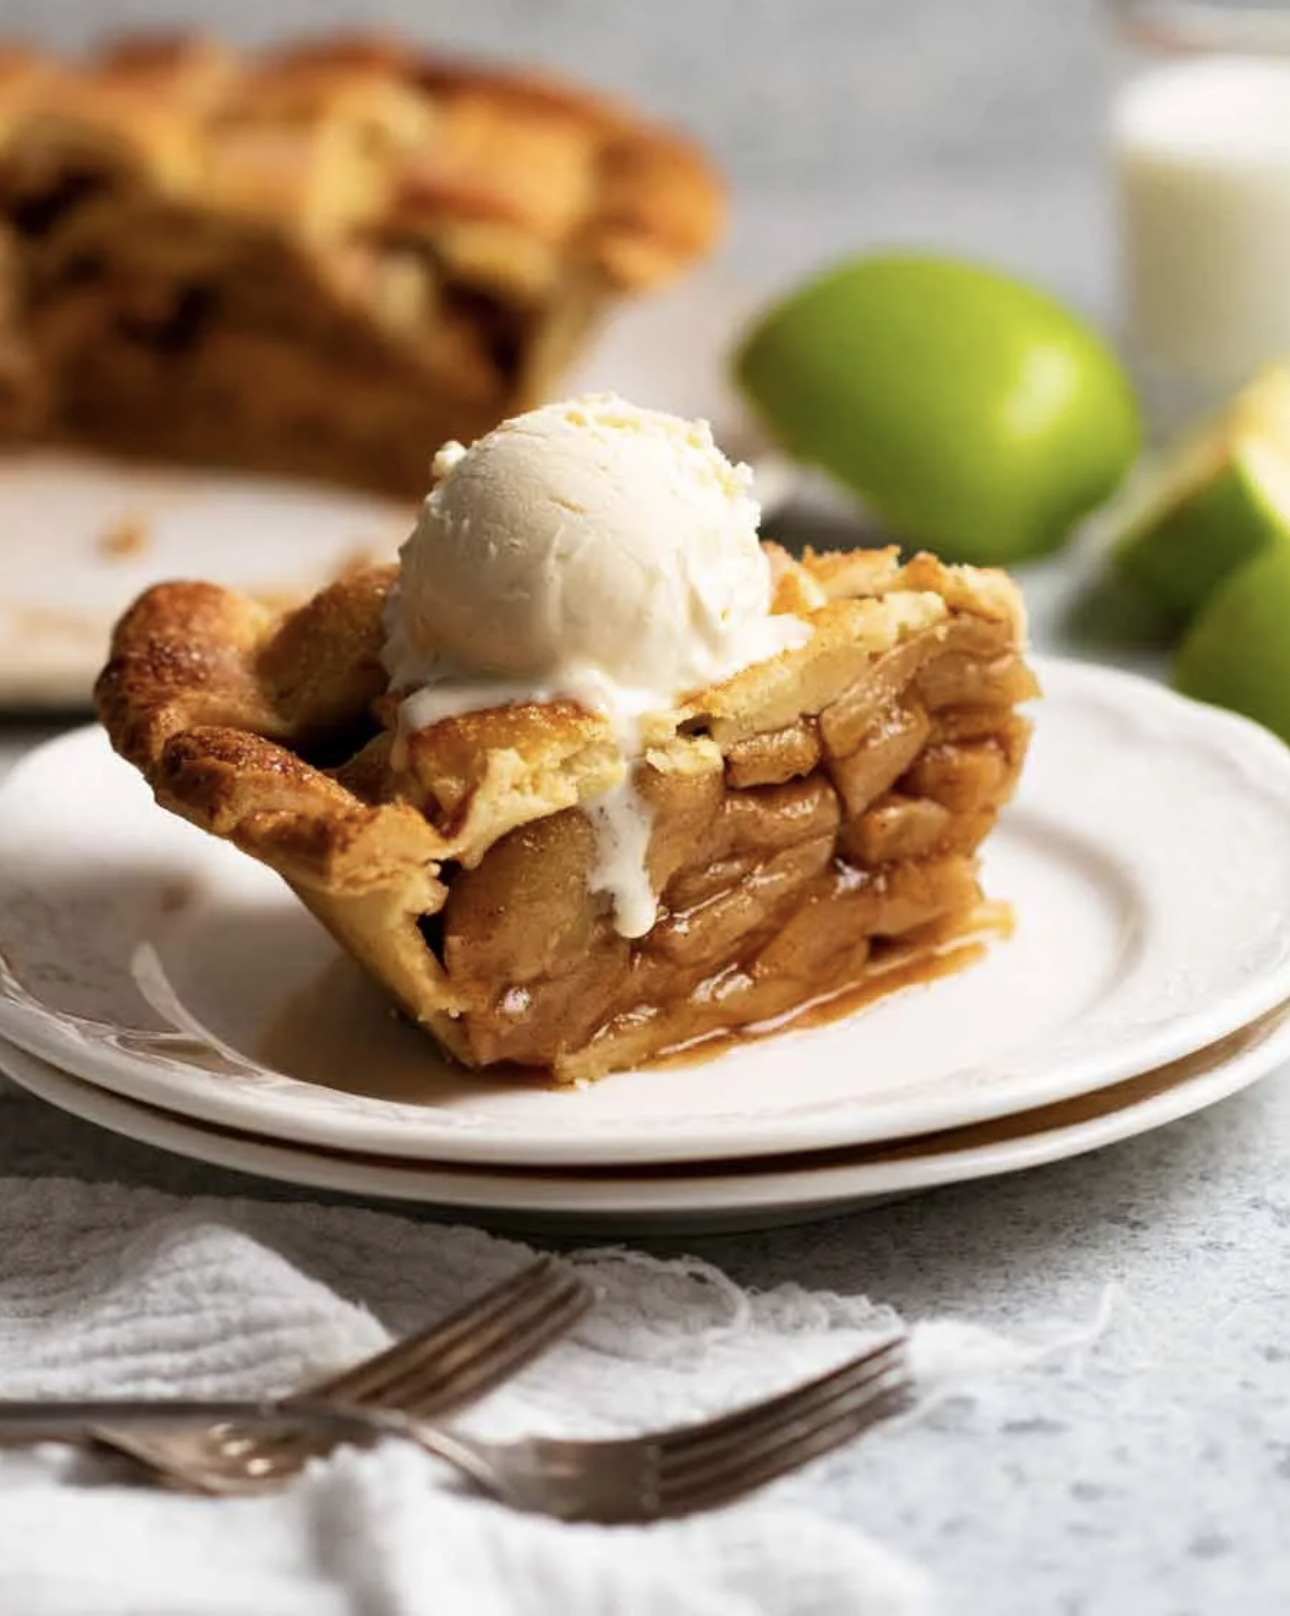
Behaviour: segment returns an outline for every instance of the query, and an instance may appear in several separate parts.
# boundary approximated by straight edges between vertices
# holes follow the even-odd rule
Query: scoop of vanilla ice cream
[[[709,425],[634,406],[610,394],[545,406],[506,422],[470,447],[448,444],[434,460],[435,483],[401,555],[400,581],[390,597],[384,658],[394,690],[402,695],[400,723],[415,731],[458,713],[514,702],[568,696],[607,715],[624,761],[621,781],[584,805],[598,838],[590,885],[612,899],[615,926],[627,937],[643,936],[656,920],[657,902],[648,873],[651,812],[635,786],[629,760],[636,753],[641,715],[672,706],[679,697],[809,638],[809,625],[789,616],[771,616],[771,573],[756,533],[758,515],[748,467],[732,465],[714,444]]]
[[[400,585],[392,603],[386,659],[396,689],[477,676],[569,694],[586,688],[587,672],[599,677],[638,711],[707,684],[782,647],[788,620],[768,618],[772,580],[755,532],[759,515],[748,467],[731,464],[714,443],[709,425],[634,406],[614,395],[595,395],[544,406],[506,422],[469,447],[449,443],[434,460],[434,486],[401,553]]]

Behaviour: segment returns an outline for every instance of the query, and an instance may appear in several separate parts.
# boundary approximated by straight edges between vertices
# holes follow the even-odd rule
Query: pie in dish
[[[764,655],[662,704],[639,703],[627,752],[614,708],[560,690],[477,686],[427,711],[408,678],[390,678],[392,623],[414,581],[412,539],[402,565],[356,573],[285,614],[206,583],[157,586],[120,621],[96,699],[114,747],[143,772],[161,804],[270,865],[421,1026],[467,1067],[537,1067],[565,1083],[598,1076],[705,1039],[764,1024],[852,989],[898,979],[891,965],[972,935],[984,918],[976,852],[1014,788],[1026,751],[1030,724],[1016,708],[1038,692],[1025,658],[1021,595],[1005,575],[882,550],[790,557],[749,532],[741,566],[765,570]],[[627,926],[605,874],[603,807],[627,781],[644,811],[641,857],[650,899],[645,919]],[[634,418],[594,401],[556,424],[570,439],[596,430],[602,459],[612,431],[645,432]],[[521,449],[552,469],[565,451],[550,424],[524,427]],[[471,494],[472,542],[481,575],[491,566],[487,502]],[[666,447],[712,473],[711,440],[691,436]],[[442,528],[453,516],[440,491],[427,500],[425,521]],[[439,464],[442,490],[482,446]],[[604,615],[636,608],[607,596],[585,633],[598,633]],[[441,549],[433,587],[452,593],[451,571]],[[588,518],[600,533],[613,515],[607,504]],[[694,565],[698,532],[688,534],[683,558]],[[620,526],[614,554],[635,542]],[[719,497],[742,498],[737,478]]]
[[[410,498],[423,492],[429,449],[451,437],[472,438],[541,397],[615,299],[658,286],[707,251],[722,225],[722,191],[707,161],[685,140],[596,95],[530,75],[507,75],[375,40],[337,37],[246,60],[205,39],[128,40],[79,65],[16,48],[0,52],[0,441],[73,441],[116,453],[317,476]]]

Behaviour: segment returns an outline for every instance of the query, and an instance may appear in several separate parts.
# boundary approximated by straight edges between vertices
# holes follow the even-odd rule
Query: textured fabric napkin
[[[252,1500],[199,1500],[123,1485],[119,1474],[60,1448],[0,1455],[0,1611],[28,1616],[584,1616],[914,1616],[931,1608],[923,1575],[875,1541],[812,1508],[798,1477],[720,1512],[648,1528],[572,1527],[516,1514],[462,1490],[435,1461],[397,1442],[373,1453],[341,1452],[276,1496]],[[0,1182],[0,1395],[267,1395],[336,1369],[443,1313],[528,1260],[525,1248],[469,1228],[428,1225],[345,1207],[224,1201],[186,1202],[154,1192],[47,1180]],[[767,1393],[846,1358],[898,1320],[867,1300],[787,1288],[747,1293],[710,1266],[613,1250],[576,1255],[600,1289],[599,1303],[572,1336],[475,1409],[466,1423],[483,1435],[624,1433],[707,1414]],[[947,1321],[917,1325],[912,1344],[921,1387],[929,1398],[972,1375],[1016,1366],[1032,1354],[980,1329]]]

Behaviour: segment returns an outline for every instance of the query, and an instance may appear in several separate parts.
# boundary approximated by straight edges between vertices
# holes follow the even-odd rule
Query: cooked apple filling
[[[466,1065],[543,1068],[563,1082],[598,1076],[707,1037],[778,1018],[881,975],[897,950],[970,932],[982,913],[976,852],[1019,779],[1030,727],[1016,708],[1034,695],[1018,592],[1003,575],[876,551],[792,560],[774,551],[775,609],[804,617],[814,630],[808,640],[648,718],[633,781],[652,814],[647,864],[658,917],[643,937],[622,936],[591,877],[596,838],[585,805],[603,790],[612,740],[603,717],[569,701],[494,707],[402,734],[379,659],[390,569],[350,578],[286,616],[211,586],[168,584],[149,593],[120,624],[98,706],[115,746],[142,769],[162,803],[270,864],[414,1018]]]

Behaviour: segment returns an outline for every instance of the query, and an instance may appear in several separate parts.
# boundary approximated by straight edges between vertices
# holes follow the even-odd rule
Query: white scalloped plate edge
[[[503,1171],[321,1151],[209,1126],[110,1093],[0,1039],[0,1068],[30,1093],[82,1120],[147,1145],[218,1167],[309,1188],[404,1202],[582,1231],[661,1233],[746,1229],[829,1217],[940,1187],[1026,1171],[1099,1150],[1195,1114],[1244,1089],[1290,1062],[1290,1006],[1281,1006],[1253,1025],[1167,1066],[1080,1098],[1009,1118],[875,1149],[833,1153],[825,1165],[801,1165],[790,1156],[777,1163],[724,1165],[718,1173],[685,1170],[638,1177],[627,1171],[597,1178],[551,1172]]]

